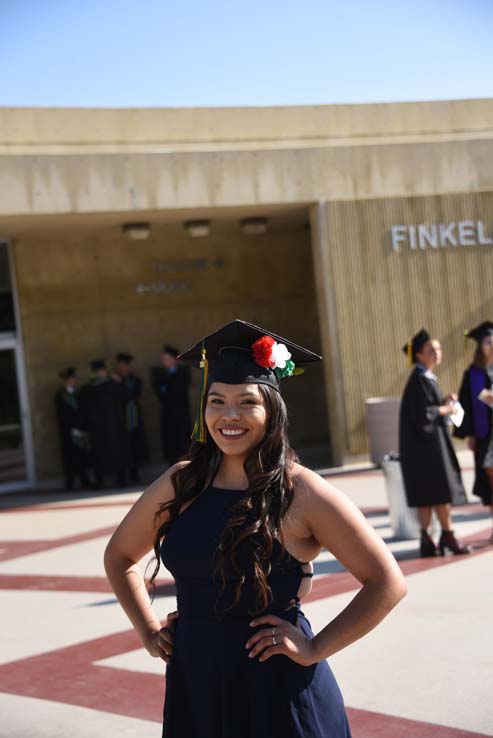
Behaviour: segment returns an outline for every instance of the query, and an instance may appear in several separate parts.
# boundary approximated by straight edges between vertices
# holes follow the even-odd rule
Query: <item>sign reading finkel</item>
[[[456,222],[407,225],[392,225],[391,230],[391,236],[392,250],[398,252],[404,249],[417,250],[424,250],[430,248],[476,246],[484,246],[493,245],[493,239],[492,234],[488,232],[482,220],[464,220]]]

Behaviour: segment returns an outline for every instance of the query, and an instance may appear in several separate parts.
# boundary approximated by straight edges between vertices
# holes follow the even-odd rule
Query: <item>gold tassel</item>
[[[468,330],[464,331],[464,349],[466,350],[468,346]]]
[[[192,438],[200,443],[205,443],[206,439],[206,429],[204,419],[204,408],[205,394],[208,377],[208,361],[206,357],[206,350],[204,344],[202,346],[202,354],[200,363],[201,377],[199,401],[198,410],[192,434]]]
[[[412,367],[414,362],[413,363],[413,358],[412,343],[408,341],[407,348],[407,353],[408,363],[410,367]]]

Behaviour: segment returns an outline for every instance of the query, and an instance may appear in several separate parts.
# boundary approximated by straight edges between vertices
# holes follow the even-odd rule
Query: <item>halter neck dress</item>
[[[210,486],[179,515],[161,545],[161,560],[176,579],[178,618],[174,636],[174,650],[166,671],[166,690],[162,738],[351,738],[341,692],[326,660],[308,667],[300,666],[284,655],[276,655],[264,662],[249,658],[245,644],[254,631],[249,625],[255,600],[253,590],[247,579],[243,586],[240,600],[233,608],[235,587],[238,581],[233,568],[225,568],[226,585],[223,590],[216,574],[217,554],[221,534],[238,499],[244,492]],[[294,558],[276,540],[272,554],[272,568],[268,580],[272,593],[271,604],[267,611],[297,626],[309,637],[313,636],[309,623],[300,608],[297,594],[303,575],[300,562]]]

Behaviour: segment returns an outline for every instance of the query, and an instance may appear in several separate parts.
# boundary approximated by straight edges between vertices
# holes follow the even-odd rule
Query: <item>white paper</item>
[[[488,401],[488,399],[491,399],[493,395],[492,391],[489,389],[485,388],[478,394],[478,399],[488,406],[488,407],[492,407],[491,402]]]
[[[450,418],[456,427],[460,427],[462,423],[464,416],[464,410],[460,402],[456,401],[454,404],[456,411],[455,413],[450,415]]]

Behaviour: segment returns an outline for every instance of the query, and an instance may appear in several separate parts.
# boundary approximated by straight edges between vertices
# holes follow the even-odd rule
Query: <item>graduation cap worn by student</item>
[[[300,365],[321,361],[320,356],[258,326],[236,319],[202,339],[189,349],[180,355],[180,359],[202,369],[199,409],[192,437],[201,442],[205,441],[206,435],[203,419],[203,406],[207,387],[215,381],[230,384],[265,384],[280,392],[280,382],[283,378],[303,373]]]
[[[134,360],[134,356],[126,353],[121,352],[116,355],[116,361],[122,363],[129,364]]]
[[[107,369],[106,365],[105,360],[101,359],[96,359],[89,362],[89,365],[92,371],[95,372],[102,369]]]
[[[466,338],[469,338],[479,343],[486,337],[493,334],[493,323],[489,321],[485,321],[470,330],[466,330],[464,334]]]
[[[430,335],[425,329],[421,329],[415,336],[411,338],[405,346],[403,346],[402,351],[406,354],[410,367],[416,362],[416,354],[421,350],[425,343],[431,339]]]
[[[65,380],[76,377],[76,368],[74,367],[66,367],[68,368],[62,369],[59,373],[59,377],[64,380]]]
[[[162,349],[162,353],[164,354],[168,354],[174,357],[174,358],[178,358],[179,354],[180,354],[179,350],[175,347],[168,344],[165,344]]]

